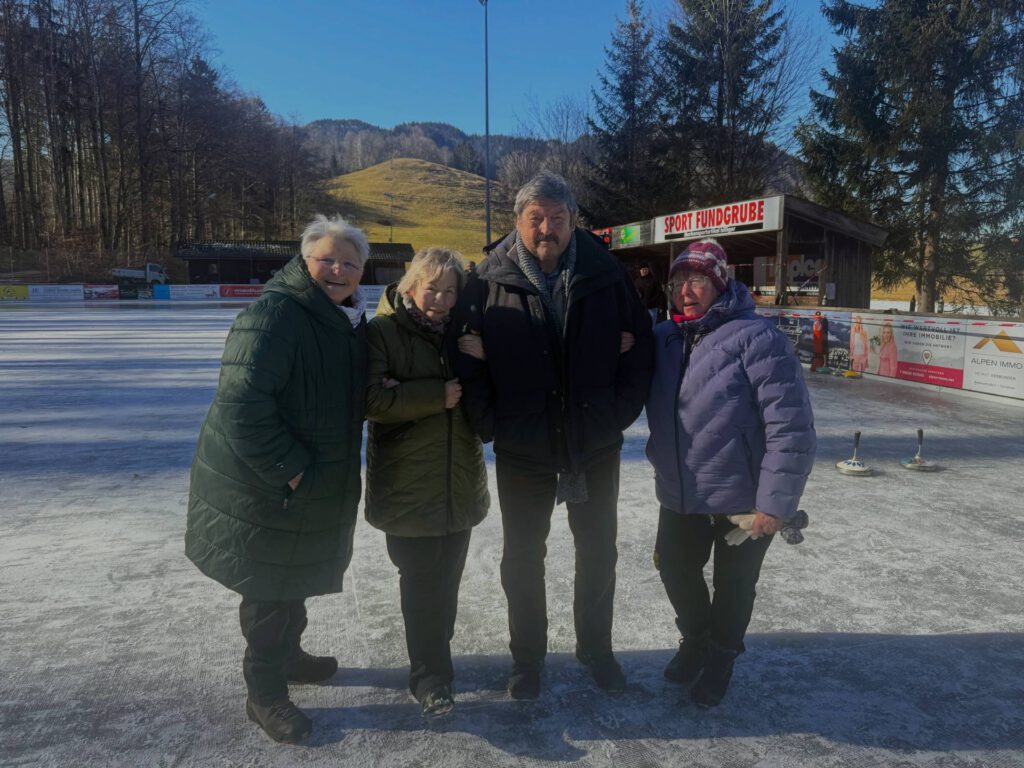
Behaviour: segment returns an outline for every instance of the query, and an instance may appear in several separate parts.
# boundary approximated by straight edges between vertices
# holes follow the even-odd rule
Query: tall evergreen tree
[[[910,277],[916,281],[918,309],[931,312],[942,289],[968,280],[990,295],[999,287],[990,270],[1012,260],[986,259],[984,244],[1007,243],[1007,228],[1021,223],[1024,119],[1024,57],[1024,6],[1011,0],[975,0],[971,2],[937,2],[933,0],[886,0],[873,8],[842,0],[831,0],[824,5],[825,16],[846,40],[835,56],[835,71],[825,74],[829,94],[812,93],[816,119],[801,126],[800,134],[809,182],[822,203],[863,212],[891,229],[882,260],[876,263],[876,277],[885,285]]]
[[[776,0],[677,0],[679,20],[671,23],[660,47],[663,63],[665,104],[673,126],[676,165],[691,175],[682,185],[691,189],[695,204],[715,203],[763,194],[773,181],[778,164],[778,152],[770,143],[787,113],[795,91],[795,76],[800,72],[786,19]]]
[[[653,216],[661,211],[655,209],[664,190],[663,166],[659,152],[660,130],[658,91],[656,85],[656,65],[653,32],[640,0],[627,0],[625,20],[619,20],[606,53],[606,73],[599,73],[600,90],[593,91],[595,117],[589,120],[597,151],[596,166],[591,178],[591,204],[597,219],[606,224],[624,223]]]

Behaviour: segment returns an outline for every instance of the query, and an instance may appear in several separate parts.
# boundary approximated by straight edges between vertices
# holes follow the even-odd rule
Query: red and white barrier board
[[[219,285],[219,295],[223,298],[258,298],[262,293],[264,286],[261,284],[252,285],[248,284]]]
[[[848,369],[862,373],[1024,400],[1024,323],[986,319],[952,318],[940,316],[894,315],[855,311],[847,313],[822,310],[830,322],[830,338],[842,345]],[[761,308],[758,313],[772,318],[793,339],[799,350],[804,334],[794,323],[804,325],[814,316],[815,309]]]
[[[85,300],[116,300],[120,298],[119,289],[117,285],[93,285],[87,284],[83,286]]]

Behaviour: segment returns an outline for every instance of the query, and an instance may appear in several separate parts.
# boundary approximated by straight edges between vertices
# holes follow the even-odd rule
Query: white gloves
[[[738,546],[749,538],[756,539],[760,537],[752,535],[752,530],[756,513],[729,515],[728,520],[738,527],[729,531],[725,536],[725,541],[732,546]],[[805,511],[801,509],[793,516],[784,521],[778,533],[788,544],[799,544],[805,539],[801,531],[809,525],[809,517]]]
[[[738,546],[752,536],[751,532],[756,515],[754,513],[730,515],[727,519],[737,527],[729,531],[725,537],[725,541],[732,546]],[[755,539],[759,537],[754,536]]]

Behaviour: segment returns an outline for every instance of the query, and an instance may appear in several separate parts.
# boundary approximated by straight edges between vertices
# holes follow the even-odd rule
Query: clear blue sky
[[[469,133],[484,133],[483,46],[484,8],[474,0],[197,0],[193,10],[211,37],[214,60],[243,90],[260,96],[274,114],[303,123],[322,118],[355,118],[383,127],[414,121],[447,122]],[[562,97],[586,97],[596,82],[617,18],[624,17],[626,0],[490,0],[488,6],[490,38],[490,108],[492,133],[514,133],[528,118],[530,99],[544,105]],[[798,0],[786,4],[814,41],[814,71],[829,65],[832,37],[815,0]],[[644,6],[656,25],[664,23],[673,4],[670,0],[647,0]]]

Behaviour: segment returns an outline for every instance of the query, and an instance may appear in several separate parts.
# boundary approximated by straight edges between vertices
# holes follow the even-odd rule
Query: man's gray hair
[[[301,253],[304,259],[309,258],[317,242],[326,237],[337,240],[349,242],[355,249],[359,255],[362,267],[369,258],[370,248],[367,236],[361,229],[350,224],[340,215],[328,217],[318,213],[303,231],[301,241]]]
[[[564,204],[567,208],[574,224],[578,215],[578,206],[572,191],[567,181],[561,176],[550,171],[544,170],[536,175],[519,190],[515,198],[514,209],[515,216],[519,217],[525,209],[532,203],[541,200]]]

